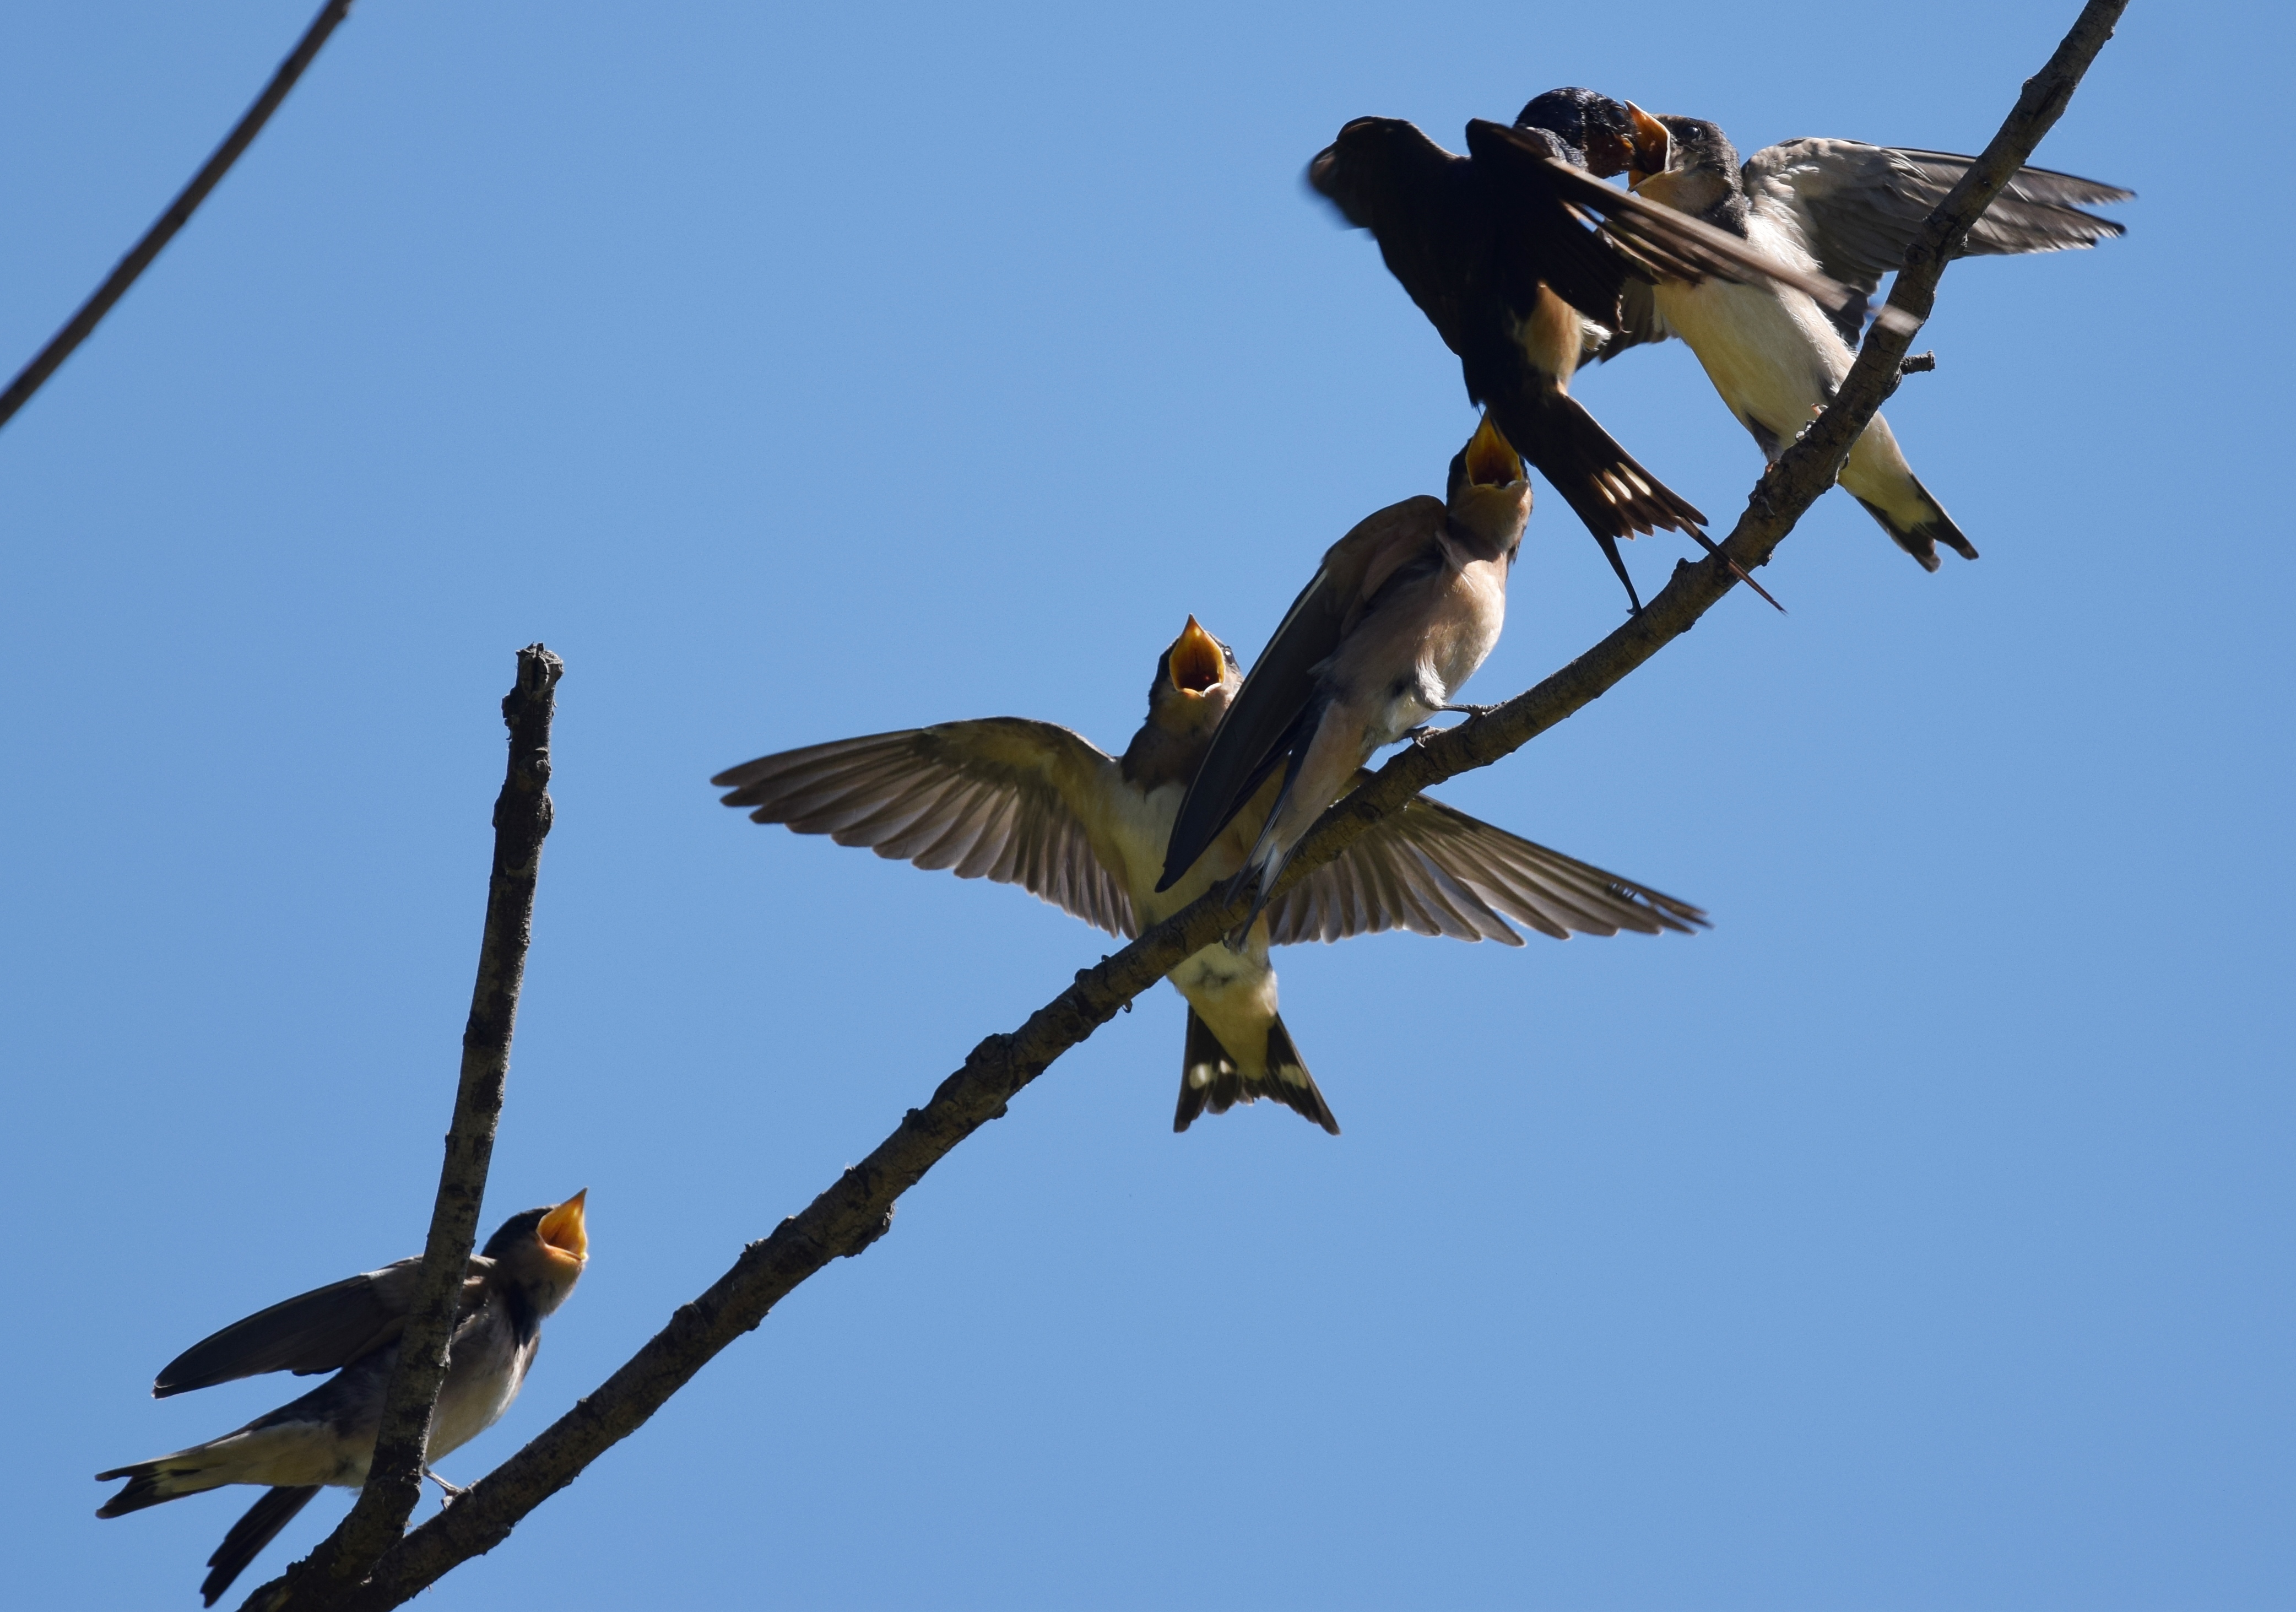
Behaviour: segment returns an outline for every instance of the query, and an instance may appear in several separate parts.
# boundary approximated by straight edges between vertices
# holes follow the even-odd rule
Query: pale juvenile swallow
[[[1016,717],[971,720],[818,744],[762,758],[717,776],[726,805],[750,809],[750,817],[928,868],[1017,884],[1088,923],[1127,939],[1177,911],[1242,867],[1278,789],[1271,776],[1179,880],[1159,888],[1167,843],[1183,797],[1242,680],[1232,653],[1193,620],[1157,662],[1145,720],[1120,757],[1111,757],[1065,727]],[[1269,945],[1400,930],[1521,944],[1507,918],[1547,934],[1687,932],[1705,920],[1699,909],[1504,832],[1420,796],[1252,921],[1239,950],[1214,941],[1167,975],[1189,1007],[1175,1131],[1185,1131],[1198,1115],[1268,1097],[1336,1134],[1340,1127],[1282,1021]]]
[[[1641,604],[1615,540],[1662,527],[1687,531],[1710,549],[1702,513],[1642,467],[1569,394],[1569,384],[1587,346],[1587,325],[1615,330],[1623,288],[1665,276],[1765,280],[1778,276],[1837,304],[1851,295],[1816,275],[1765,259],[1742,241],[1606,185],[1586,171],[1587,157],[1546,130],[1474,120],[1467,126],[1469,156],[1451,154],[1404,120],[1369,117],[1350,121],[1308,167],[1309,185],[1376,239],[1387,266],[1459,359],[1470,399],[1485,406],[1515,449],[1547,477],[1596,539],[1637,612]]]
[[[1288,611],[1217,733],[1178,811],[1161,869],[1161,885],[1171,886],[1199,868],[1199,857],[1273,781],[1277,792],[1237,876],[1257,879],[1260,907],[1299,841],[1332,802],[1349,791],[1366,758],[1444,711],[1498,639],[1504,622],[1507,580],[1528,522],[1532,497],[1521,460],[1487,415],[1450,466],[1446,499],[1420,496],[1374,513],[1326,551],[1316,574]]]
[[[360,1488],[365,1480],[399,1339],[413,1298],[421,1260],[410,1258],[291,1298],[223,1329],[183,1353],[161,1370],[152,1390],[157,1398],[273,1371],[336,1374],[328,1383],[235,1431],[201,1445],[99,1474],[98,1482],[128,1481],[95,1515],[110,1518],[229,1484],[267,1485],[267,1491],[231,1529],[211,1559],[201,1594],[211,1608],[247,1566],[324,1485]],[[470,1262],[426,1455],[426,1462],[442,1458],[494,1424],[514,1401],[538,1348],[541,1321],[565,1302],[587,1262],[584,1192],[562,1204],[529,1210],[508,1219]]]
[[[1773,461],[1828,402],[1854,361],[1862,317],[1883,275],[1897,271],[1922,224],[1973,160],[1966,156],[1830,139],[1800,138],[1762,149],[1744,162],[1716,124],[1680,116],[1651,117],[1629,103],[1610,103],[1616,114],[1561,101],[1590,94],[1566,90],[1534,99],[1521,117],[1536,123],[1588,121],[1603,126],[1603,137],[1588,143],[1587,167],[1597,175],[1625,173],[1636,193],[1741,238],[1765,255],[1816,271],[1855,290],[1855,301],[1830,310],[1790,284],[1663,278],[1626,287],[1615,335],[1599,352],[1605,360],[1635,345],[1678,336],[1692,348],[1723,400]],[[2048,170],[2021,168],[1971,233],[1962,255],[2026,253],[2085,248],[2123,232],[2123,226],[2078,209],[2133,200],[2131,192]],[[1839,480],[1898,544],[1931,572],[1939,568],[1938,543],[1974,560],[1979,551],[1909,467],[1886,420],[1877,414],[1852,450]],[[1621,121],[1628,136],[1623,153],[1611,135]]]

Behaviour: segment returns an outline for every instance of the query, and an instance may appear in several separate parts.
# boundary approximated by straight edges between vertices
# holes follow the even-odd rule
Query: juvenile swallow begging
[[[1308,182],[1351,223],[1374,234],[1387,266],[1460,360],[1469,398],[1486,407],[1513,447],[1551,481],[1597,540],[1637,612],[1640,604],[1616,540],[1663,527],[1686,531],[1711,551],[1700,511],[1646,472],[1569,394],[1569,383],[1588,345],[1588,325],[1615,330],[1623,288],[1664,276],[1766,281],[1779,276],[1835,305],[1852,295],[1812,272],[1767,259],[1742,241],[1603,184],[1587,172],[1587,156],[1546,129],[1473,121],[1467,126],[1469,156],[1449,153],[1401,119],[1366,117],[1350,121],[1308,167]]]
[[[100,1473],[96,1481],[128,1480],[95,1514],[110,1518],[233,1483],[269,1485],[219,1544],[200,1591],[211,1608],[246,1567],[324,1485],[360,1488],[365,1479],[421,1261],[412,1257],[291,1298],[222,1329],[183,1353],[160,1371],[152,1392],[160,1398],[266,1372],[337,1373],[328,1383],[232,1433],[176,1453]],[[469,1263],[425,1460],[441,1459],[493,1425],[514,1401],[538,1348],[541,1322],[569,1296],[587,1262],[585,1194],[510,1217]]]
[[[1526,105],[1521,119],[1537,124],[1588,122],[1603,131],[1585,150],[1591,173],[1626,174],[1635,192],[1736,236],[1767,256],[1818,272],[1856,292],[1849,304],[1827,308],[1791,284],[1663,277],[1625,286],[1616,334],[1600,349],[1605,360],[1633,346],[1678,336],[1691,347],[1727,407],[1773,461],[1832,398],[1854,361],[1862,317],[1883,275],[1898,271],[1922,224],[1973,161],[1969,156],[1808,137],[1764,148],[1744,162],[1716,124],[1682,116],[1657,116],[1578,90],[1548,93]],[[2021,168],[1971,232],[1960,255],[2027,253],[2083,248],[2125,232],[2120,225],[2079,210],[2133,200],[2128,191],[2046,169]],[[1979,551],[1909,467],[1886,420],[1877,414],[1851,451],[1839,481],[1903,549],[1931,572],[1939,569],[1938,543],[1973,561]]]
[[[1187,877],[1217,837],[1234,834],[1240,814],[1273,784],[1275,793],[1239,870],[1259,883],[1255,918],[1294,848],[1328,806],[1350,790],[1367,757],[1443,711],[1496,643],[1504,623],[1507,580],[1528,522],[1532,497],[1521,460],[1487,415],[1450,466],[1446,499],[1420,496],[1373,513],[1327,550],[1316,574],[1288,611],[1217,732],[1178,811],[1162,867],[1160,889]]]
[[[1111,757],[1067,728],[1017,717],[971,720],[824,744],[770,755],[721,773],[711,782],[753,818],[927,868],[1017,884],[1104,931],[1128,939],[1177,911],[1242,866],[1276,794],[1272,777],[1177,881],[1159,882],[1176,813],[1242,681],[1234,654],[1193,619],[1157,662],[1145,720],[1120,757]],[[1705,920],[1699,909],[1504,832],[1420,796],[1254,919],[1240,949],[1214,941],[1167,975],[1189,1005],[1175,1131],[1185,1131],[1198,1115],[1267,1097],[1336,1134],[1339,1125],[1281,1018],[1269,945],[1399,930],[1521,944],[1507,918],[1547,934],[1687,932]]]

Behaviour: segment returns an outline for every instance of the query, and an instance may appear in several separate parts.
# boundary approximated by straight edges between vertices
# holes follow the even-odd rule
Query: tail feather
[[[177,1465],[178,1457],[167,1457],[138,1463],[95,1475],[98,1483],[127,1478],[127,1486],[105,1502],[94,1514],[101,1518],[117,1517],[219,1485],[226,1480],[219,1476],[203,1482],[207,1476],[199,1467]]]
[[[1894,540],[1928,571],[1936,572],[1941,563],[1936,547],[1941,542],[1968,561],[1979,558],[1979,551],[1918,479],[1909,475],[1905,479],[1919,512],[1894,512],[1859,495],[1851,494]]]
[[[1487,399],[1499,426],[1513,445],[1551,481],[1591,532],[1599,539],[1615,539],[1665,529],[1688,531],[1706,525],[1703,514],[1647,472],[1573,398],[1526,374],[1529,384],[1507,388]]]
[[[201,1585],[203,1605],[212,1608],[239,1575],[319,1492],[319,1486],[277,1486],[268,1489],[233,1526],[209,1561],[210,1571]]]
[[[1340,1126],[1279,1017],[1272,1020],[1267,1034],[1265,1079],[1250,1079],[1193,1008],[1188,1014],[1182,1081],[1174,1123],[1175,1132],[1185,1131],[1202,1113],[1222,1114],[1239,1103],[1249,1104],[1265,1097],[1297,1112],[1333,1135],[1341,1134]]]

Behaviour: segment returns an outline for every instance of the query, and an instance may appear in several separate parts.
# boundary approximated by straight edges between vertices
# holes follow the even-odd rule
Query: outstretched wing
[[[190,1348],[162,1369],[153,1386],[156,1398],[280,1369],[304,1376],[337,1369],[397,1341],[413,1301],[420,1259],[411,1258],[291,1298],[226,1328]],[[482,1285],[494,1262],[474,1255],[463,1285],[466,1302]]]
[[[1112,762],[1106,754],[1067,728],[1026,719],[995,718],[836,741],[763,757],[716,776],[712,785],[730,789],[724,804],[751,809],[750,818],[873,850],[881,857],[1020,886],[1110,933],[1130,938],[1138,928],[1128,893],[1093,844],[1089,824],[1096,785]]]
[[[1517,945],[1522,942],[1506,919],[1559,939],[1571,933],[1690,932],[1708,925],[1703,910],[1487,824],[1423,795],[1355,841],[1342,855],[1317,870],[1268,907],[1271,942],[1329,942],[1391,929]]]
[[[1442,502],[1423,495],[1384,508],[1365,518],[1325,554],[1316,573],[1291,607],[1231,703],[1180,807],[1169,841],[1160,889],[1168,889],[1183,876],[1254,794],[1291,744],[1313,698],[1323,668],[1364,604],[1396,571],[1436,538],[1446,514]]]
[[[1742,179],[1751,203],[1791,210],[1811,251],[1826,273],[1872,295],[1882,276],[1898,269],[1921,226],[1974,160],[1968,156],[1823,138],[1787,141],[1758,152],[1742,166]],[[2046,169],[2021,168],[1971,231],[1963,255],[2028,253],[2086,248],[2126,232],[2124,226],[2079,210],[2083,206],[2108,205],[2134,200],[2130,191]]]
[[[1647,277],[1693,281],[1710,276],[1746,284],[1767,282],[1799,289],[1832,311],[1857,304],[1858,294],[1852,287],[1778,261],[1733,235],[1681,212],[1604,183],[1559,158],[1539,154],[1549,182],[1562,199],[1602,224],[1603,231]],[[1480,162],[1487,151],[1515,151],[1519,157],[1540,151],[1529,131],[1478,119],[1469,125],[1470,146]],[[1900,314],[1894,322],[1910,330],[1914,323]]]

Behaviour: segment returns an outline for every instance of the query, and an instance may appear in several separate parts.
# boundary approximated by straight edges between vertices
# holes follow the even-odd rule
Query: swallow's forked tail
[[[1266,1079],[1246,1078],[1234,1058],[1193,1008],[1188,1011],[1183,1075],[1174,1123],[1175,1132],[1185,1131],[1201,1113],[1223,1114],[1240,1102],[1247,1104],[1266,1098],[1292,1109],[1333,1135],[1341,1134],[1339,1123],[1298,1053],[1279,1015],[1270,1022],[1266,1049]]]
[[[1936,572],[1941,565],[1936,546],[1941,542],[1966,559],[1978,559],[1978,550],[1917,478],[1908,473],[1904,479],[1896,509],[1852,491],[1852,495],[1897,543],[1928,571]]]
[[[204,1605],[212,1608],[245,1568],[320,1491],[316,1486],[279,1486],[269,1488],[233,1526],[209,1561],[210,1571],[200,1587]]]
[[[94,1514],[101,1518],[116,1517],[229,1483],[229,1475],[213,1469],[216,1464],[204,1459],[206,1446],[198,1446],[173,1454],[97,1474],[98,1483],[127,1478],[127,1487],[106,1501]]]

